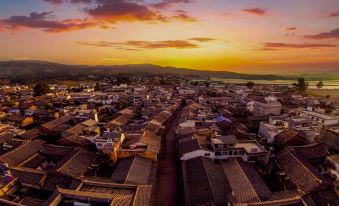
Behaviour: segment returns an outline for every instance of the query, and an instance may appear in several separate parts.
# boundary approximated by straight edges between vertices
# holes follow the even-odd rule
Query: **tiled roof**
[[[277,154],[277,161],[280,167],[287,175],[297,187],[301,190],[305,192],[309,192],[320,187],[323,183],[322,177],[320,175],[302,156],[298,155],[293,151],[287,148],[286,148]]]
[[[50,130],[56,127],[66,123],[74,118],[72,115],[67,114],[67,115],[64,116],[56,119],[52,121],[46,123],[42,125],[41,126],[45,128]]]
[[[39,199],[27,196],[28,197],[24,197],[20,202],[20,204],[22,204],[26,206],[38,206],[43,204],[44,200]]]
[[[132,196],[127,196],[129,197],[116,198],[112,201],[111,206],[130,206],[132,201]]]
[[[86,126],[82,124],[79,124],[75,125],[75,126],[71,128],[66,131],[65,132],[65,133],[67,136],[72,135],[77,135],[81,133],[86,127]]]
[[[0,162],[5,163],[6,163],[10,166],[15,166],[20,163],[32,156],[34,154],[38,152],[42,149],[43,145],[45,142],[41,140],[35,140],[33,141],[29,141],[25,143],[19,147],[1,156],[0,157]]]
[[[129,195],[114,194],[104,193],[95,192],[85,191],[79,191],[75,190],[63,189],[60,188],[58,189],[62,195],[68,197],[72,197],[76,199],[78,196],[78,198],[99,199],[114,200],[112,199],[119,198],[128,197]]]
[[[264,190],[266,192],[267,189],[264,187],[267,187],[260,178],[259,174],[256,173],[254,169],[247,165],[243,165],[236,159],[230,159],[222,163],[223,168],[228,181],[233,192],[236,203],[243,203],[260,202],[261,200],[259,196],[261,192],[260,190]],[[253,177],[247,175],[252,175],[256,177]],[[245,171],[246,170],[252,170],[250,171]]]
[[[161,137],[155,135],[151,132],[147,131],[145,131],[142,135],[139,141],[148,145],[147,151],[148,150],[155,153],[159,154],[160,150],[161,142]]]
[[[58,169],[58,172],[63,173],[61,174],[67,175],[72,177],[77,178],[81,177],[91,163],[95,156],[92,152],[82,149],[79,151],[68,160],[62,167]]]
[[[142,185],[138,186],[135,196],[132,206],[147,206],[149,205],[152,187],[151,185]]]
[[[97,122],[96,121],[92,119],[88,119],[88,120],[83,121],[85,122],[79,123],[83,125],[84,125],[88,127],[91,127],[97,125]]]
[[[2,144],[7,143],[7,142],[12,140],[14,137],[12,134],[8,133],[3,133],[5,134],[1,134],[0,137],[0,143]]]
[[[202,157],[199,157],[185,161],[182,161],[182,166],[183,178],[185,194],[185,204],[194,206],[195,205],[213,204],[214,199],[208,176],[207,176]]]
[[[149,205],[150,198],[151,194],[151,185],[139,185],[139,186],[127,184],[120,184],[112,183],[109,178],[89,178],[92,180],[84,180],[80,186],[75,190],[57,188],[57,190],[51,195],[49,199],[45,201],[44,205],[49,205],[54,202],[63,201],[63,199],[84,200],[89,202],[94,205],[101,203],[107,203],[107,205],[118,206],[145,206]]]
[[[124,183],[126,178],[128,174],[128,172],[134,160],[134,157],[129,157],[125,158],[119,159],[119,162],[118,162],[116,167],[113,172],[111,178],[113,182],[122,183]]]
[[[46,159],[46,157],[45,156],[38,153],[35,155],[34,155],[26,161],[25,161],[22,163],[18,165],[18,166],[30,168],[38,168]]]
[[[39,130],[35,129],[30,129],[32,130],[29,130],[25,132],[24,133],[19,135],[19,136],[21,139],[30,140],[38,138],[40,134]]]
[[[25,185],[30,186],[35,188],[39,188],[42,184],[42,182],[44,178],[46,175],[44,171],[29,168],[15,167],[16,168],[11,168],[11,172],[14,177],[18,178],[19,182]]]
[[[179,154],[181,157],[185,154],[198,150],[200,150],[201,149],[199,143],[197,139],[191,139],[191,140],[183,142],[179,144]]]
[[[143,157],[135,156],[132,164],[128,172],[128,174],[125,181],[126,184],[148,184],[149,182],[149,178],[151,173],[153,161],[149,159]]]
[[[321,139],[321,143],[322,142],[327,145],[327,146],[336,150],[337,151],[339,151],[339,136],[331,132],[325,132],[325,133]]]
[[[326,206],[324,205],[331,206],[335,206],[339,205],[339,199],[337,195],[333,189],[331,187],[330,189],[311,192],[309,194],[305,194],[302,198],[303,202],[305,206]]]
[[[146,131],[151,132],[155,134],[158,133],[159,129],[160,131],[160,126],[151,122],[149,123],[148,123],[146,127],[143,129]]]
[[[74,151],[74,148],[70,147],[56,145],[50,144],[45,144],[40,152],[40,153],[48,155],[57,156],[65,156],[71,152]]]
[[[293,145],[303,145],[307,143],[306,139],[305,139],[296,132],[292,130],[288,129],[286,129],[280,133],[279,134],[275,136],[275,141],[276,143],[284,145],[289,143],[290,141],[293,142]]]
[[[87,139],[79,136],[77,135],[73,135],[59,139],[57,143],[61,145],[63,145],[70,146],[68,145],[75,146],[80,146],[84,147],[90,144],[91,143],[90,140]]]
[[[253,188],[256,192],[259,198],[263,201],[271,198],[272,194],[272,193],[266,184],[258,173],[253,165],[249,163],[245,162],[241,160],[238,160],[238,162],[246,176],[250,182]]]
[[[333,162],[337,164],[339,164],[339,154],[334,154],[327,157],[327,158]]]
[[[218,140],[220,141],[220,143],[225,144],[234,144],[238,142],[238,141],[235,135],[228,135],[226,136],[221,136],[213,139],[211,139],[215,141],[215,143],[218,143],[217,139]]]
[[[161,125],[162,125],[168,120],[171,115],[171,113],[167,111],[163,111],[159,113],[152,119],[152,122],[155,122]]]
[[[301,155],[307,160],[310,160],[319,158],[323,158],[329,155],[330,154],[326,148],[325,148],[324,144],[320,143],[315,143],[311,144],[303,146],[299,146],[289,147]]]
[[[214,199],[217,204],[225,204],[228,200],[228,194],[231,194],[231,189],[224,173],[222,168],[220,164],[216,164],[212,162],[212,160],[207,158],[203,158],[204,167],[206,172]]]
[[[42,187],[44,190],[53,191],[57,189],[57,187],[67,189],[76,189],[76,188],[80,183],[80,181],[71,177],[69,177],[56,173],[51,173],[50,175],[49,173]]]

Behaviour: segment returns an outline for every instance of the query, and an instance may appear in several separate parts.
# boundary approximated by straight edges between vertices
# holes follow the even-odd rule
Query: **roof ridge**
[[[323,181],[316,176],[313,172],[300,161],[296,155],[294,155],[292,151],[288,149],[287,148],[288,151],[294,158],[295,159],[301,164],[303,168],[304,168],[311,173],[311,175],[317,179],[319,181],[317,182],[323,183]]]
[[[249,183],[251,187],[252,191],[254,191],[254,192],[258,198],[259,200],[260,203],[261,201],[260,197],[259,197],[257,192],[254,188],[251,182],[246,174],[243,170],[245,168],[241,167],[241,166],[239,162],[238,163],[238,159],[235,159],[237,166],[240,167],[242,173],[245,175],[246,179]]]

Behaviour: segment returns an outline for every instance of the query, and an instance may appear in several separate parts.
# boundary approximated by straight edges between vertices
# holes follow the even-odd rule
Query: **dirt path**
[[[178,175],[177,173],[178,171],[178,167],[176,157],[176,145],[175,130],[178,124],[179,119],[182,112],[178,112],[177,117],[171,126],[166,137],[166,152],[165,159],[158,159],[158,170],[157,185],[155,197],[155,204],[153,205],[160,206],[176,206],[179,198],[180,187],[179,189]]]

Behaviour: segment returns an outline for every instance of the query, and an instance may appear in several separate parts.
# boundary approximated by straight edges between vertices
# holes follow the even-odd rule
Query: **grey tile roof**
[[[89,151],[82,149],[79,151],[74,155],[62,166],[56,171],[60,172],[62,174],[70,176],[76,178],[80,178],[90,165],[92,161],[95,157],[95,154]]]
[[[301,191],[308,192],[312,191],[320,187],[323,183],[323,179],[319,173],[300,155],[293,151],[287,148],[278,153],[276,158],[278,163],[280,167],[287,175],[291,180]]]
[[[135,156],[132,164],[129,171],[128,172],[125,182],[127,184],[149,184],[149,179],[152,168],[152,164],[153,164],[152,160],[148,159],[143,157]]]
[[[124,183],[128,174],[128,172],[134,160],[134,157],[129,157],[125,158],[119,159],[119,162],[118,162],[116,167],[113,172],[111,178],[113,182],[120,183]]]
[[[265,183],[261,180],[260,181],[260,176],[247,165],[244,165],[236,159],[230,159],[222,163],[223,168],[228,181],[233,192],[236,203],[251,203],[260,202],[261,200],[259,196],[262,192],[263,189],[266,193]],[[253,175],[253,178],[247,175]],[[251,171],[245,171],[249,169]]]
[[[182,166],[183,178],[185,194],[185,205],[205,205],[212,204],[215,202],[212,190],[210,185],[209,178],[206,172],[202,156],[196,158],[185,161],[182,161]],[[219,196],[216,197],[219,198]]]
[[[5,155],[0,156],[0,162],[5,163],[6,163],[10,166],[15,166],[24,161],[33,155],[38,152],[42,149],[45,142],[41,140],[33,140],[35,141],[30,141],[26,142],[17,148],[9,152],[4,154]]]

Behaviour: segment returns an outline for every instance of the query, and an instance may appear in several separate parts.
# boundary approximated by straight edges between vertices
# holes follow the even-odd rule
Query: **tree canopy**
[[[305,92],[307,89],[309,85],[308,82],[306,82],[305,78],[301,77],[302,78],[298,78],[297,83],[293,83],[293,86],[300,92]]]
[[[246,83],[246,86],[250,89],[252,89],[254,86],[254,82],[250,81]]]
[[[49,85],[46,83],[37,83],[33,88],[33,95],[34,97],[39,96],[41,96],[50,92],[51,91]]]
[[[318,85],[316,85],[318,89],[321,89],[324,85],[322,81],[318,81],[320,82],[316,84]]]

